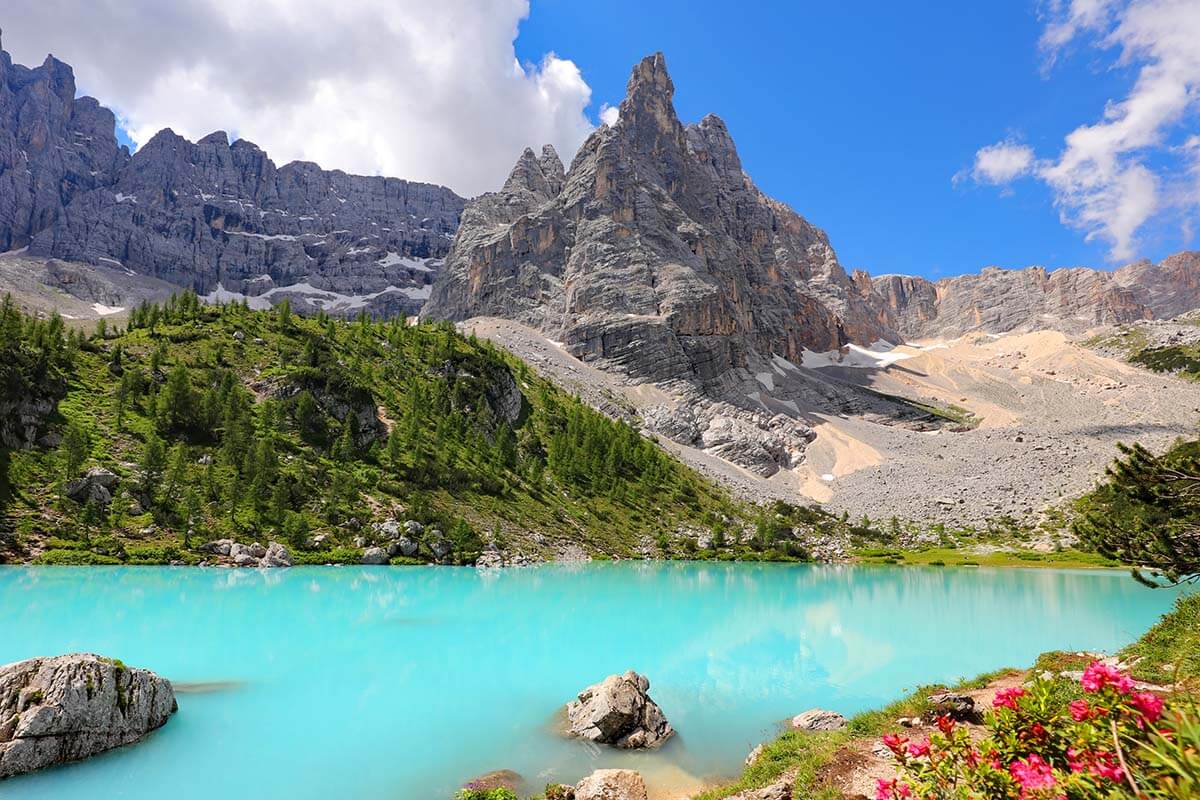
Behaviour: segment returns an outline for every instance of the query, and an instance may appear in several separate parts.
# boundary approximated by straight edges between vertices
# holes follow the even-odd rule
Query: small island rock
[[[52,657],[42,657],[0,666],[0,779],[83,758],[137,741],[149,732],[163,725],[178,708],[171,683],[147,670],[129,668],[116,661],[85,652]]]
[[[622,675],[611,675],[599,683],[584,689],[575,700],[567,704],[568,732],[572,735],[626,749],[650,748],[660,745],[675,732],[658,706],[648,695],[649,679],[633,671],[628,671]]]

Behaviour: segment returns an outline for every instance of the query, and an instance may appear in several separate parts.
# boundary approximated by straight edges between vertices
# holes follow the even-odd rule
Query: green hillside
[[[386,520],[416,520],[441,531],[453,548],[442,562],[471,564],[485,546],[547,558],[580,548],[593,556],[674,555],[693,552],[696,533],[740,529],[747,509],[622,422],[612,421],[557,389],[513,357],[482,341],[460,337],[450,326],[298,317],[285,306],[258,312],[239,305],[204,306],[191,293],[132,312],[127,331],[99,330],[87,336],[67,329],[60,320],[34,321],[6,302],[1,314],[0,354],[7,397],[58,400],[57,406],[22,443],[21,409],[4,405],[3,483],[0,558],[57,563],[200,561],[197,544],[225,536],[243,542],[277,540],[287,543],[300,562],[358,561],[373,524]],[[93,489],[80,477],[98,466],[116,474],[111,492]],[[415,559],[436,557],[424,541]]]

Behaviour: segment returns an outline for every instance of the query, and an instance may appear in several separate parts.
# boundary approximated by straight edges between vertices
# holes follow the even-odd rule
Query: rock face
[[[471,201],[422,316],[454,320],[493,315],[529,325],[571,353],[636,383],[653,382],[668,390],[674,400],[643,414],[647,430],[769,476],[800,461],[813,433],[804,416],[806,410],[872,414],[895,422],[921,417],[911,407],[800,373],[805,350],[830,351],[852,341],[899,340],[887,324],[881,299],[844,272],[825,234],[784,205],[764,195],[745,173],[726,125],[713,114],[693,125],[682,125],[672,105],[673,85],[661,53],[634,67],[616,125],[602,126],[587,139],[566,173],[552,148],[524,151],[502,189]]]
[[[1151,319],[1167,319],[1200,306],[1200,252],[1181,252],[1156,264],[1143,260],[1110,272],[1085,268],[1061,269],[1048,272],[1042,266],[1013,271],[990,266],[978,274],[960,276],[932,282],[920,277],[892,275],[870,278],[864,274],[855,275],[860,284],[879,297],[886,322],[905,338],[948,337],[972,332],[999,333],[1022,330],[1055,329],[1078,333],[1099,325],[1124,324]]]
[[[165,723],[177,707],[171,683],[147,670],[127,668],[115,661],[90,654],[73,654],[29,660],[0,666],[0,779],[57,764],[82,759],[135,741]]]
[[[680,124],[672,104],[673,87],[662,53],[645,58],[633,71],[617,124],[600,128],[586,141],[566,174],[553,148],[524,152],[501,191],[472,201],[424,315],[459,320],[486,314],[516,319],[537,328],[581,357],[602,359],[641,379],[719,381],[728,371],[749,366],[753,354],[778,354],[798,364],[804,349],[831,350],[850,340],[869,342],[892,335],[880,323],[876,311],[842,269],[824,233],[781,204],[763,195],[745,174],[725,124],[712,114],[691,127]]]
[[[116,143],[114,115],[90,97],[76,98],[72,68],[52,57],[34,70],[15,64],[0,50],[0,251],[28,247],[30,255],[116,266],[182,286],[217,300],[249,295],[253,305],[266,306],[287,296],[297,309],[355,316],[363,309],[376,316],[414,313],[428,296],[431,280],[458,224],[464,200],[444,187],[391,178],[355,176],[298,161],[277,168],[262,149],[242,139],[231,144],[224,132],[215,132],[194,143],[164,129],[132,155]]]
[[[573,800],[647,800],[648,794],[644,780],[638,772],[625,769],[602,769],[595,771],[575,785],[573,792]]]
[[[632,670],[620,675],[613,675],[581,692],[576,700],[566,705],[570,734],[596,742],[627,749],[651,748],[660,745],[675,732],[648,694],[649,680]]]

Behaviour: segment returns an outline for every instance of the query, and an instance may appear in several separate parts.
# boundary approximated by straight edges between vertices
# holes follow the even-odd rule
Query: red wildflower
[[[1015,710],[1017,707],[1017,700],[1025,694],[1025,689],[1018,687],[1000,689],[997,693],[993,702],[993,707],[1005,707]]]
[[[924,757],[929,755],[931,745],[929,739],[923,739],[925,740],[910,743],[908,746],[908,753],[911,757],[916,758]]]
[[[1106,686],[1110,686],[1122,693],[1128,693],[1133,687],[1133,681],[1113,666],[1095,660],[1086,669],[1081,679],[1081,684],[1086,692],[1098,692]]]
[[[1069,702],[1069,708],[1072,719],[1077,722],[1081,722],[1090,718],[1092,711],[1087,701],[1083,699],[1079,699]]]
[[[904,746],[908,742],[907,738],[897,734],[887,734],[882,737],[882,743],[898,756],[902,755]]]
[[[953,730],[955,724],[953,719],[948,715],[941,715],[937,721],[937,725],[944,735],[949,736]]]
[[[1163,710],[1163,702],[1162,698],[1149,692],[1134,692],[1129,701],[1143,716],[1148,722],[1153,723],[1157,721],[1161,715]]]
[[[890,780],[877,779],[876,800],[898,800],[902,798],[909,798],[913,795],[911,789],[906,783],[901,783],[894,779]]]

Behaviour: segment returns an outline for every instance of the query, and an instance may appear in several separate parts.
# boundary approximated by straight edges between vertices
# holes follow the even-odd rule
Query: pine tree
[[[69,481],[75,478],[79,473],[88,456],[90,448],[88,432],[77,422],[73,420],[67,424],[60,447],[60,459],[62,466],[62,476],[64,481]]]
[[[1107,469],[1107,481],[1080,501],[1081,515],[1074,524],[1075,531],[1083,541],[1105,556],[1134,566],[1133,577],[1151,586],[1170,585],[1193,581],[1200,577],[1200,441],[1180,442],[1164,455],[1157,456],[1141,445],[1119,445],[1122,456]]]

